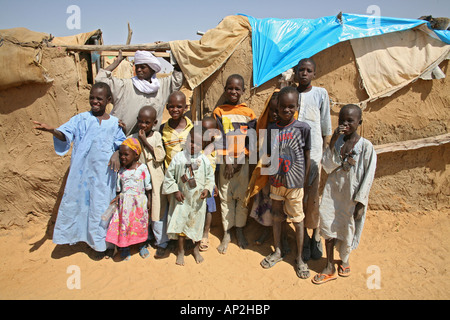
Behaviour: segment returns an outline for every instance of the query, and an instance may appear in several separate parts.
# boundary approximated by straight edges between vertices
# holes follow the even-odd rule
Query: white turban
[[[161,68],[161,64],[157,58],[151,53],[147,51],[137,51],[136,50],[134,59],[135,65],[142,64],[146,64],[157,73],[161,71],[162,67]]]

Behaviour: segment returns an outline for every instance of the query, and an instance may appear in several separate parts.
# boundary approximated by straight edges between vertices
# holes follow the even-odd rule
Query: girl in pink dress
[[[140,244],[139,249],[141,257],[145,258],[149,256],[149,252],[145,243],[148,237],[149,209],[151,206],[151,178],[147,166],[138,162],[139,157],[142,151],[140,143],[136,138],[127,138],[120,147],[119,153],[121,168],[118,174],[117,186],[116,190],[118,194],[112,202],[118,202],[116,211],[113,215],[107,232],[106,241],[115,244],[119,249],[122,260],[129,260],[131,256],[129,247],[136,244]]]

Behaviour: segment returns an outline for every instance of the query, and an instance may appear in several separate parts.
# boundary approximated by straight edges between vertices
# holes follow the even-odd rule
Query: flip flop
[[[203,252],[208,250],[209,248],[209,240],[208,238],[204,238],[200,241],[199,250]]]
[[[144,245],[140,248],[139,252],[140,256],[144,259],[148,257],[149,257],[150,254],[148,250],[146,245]]]
[[[341,265],[339,265],[338,268],[338,275],[342,277],[349,277],[351,274],[350,266],[346,267],[344,267]],[[345,271],[348,270],[347,272]]]
[[[285,258],[282,256],[279,258],[275,258],[274,260],[273,256],[276,254],[274,252],[263,259],[260,264],[264,269],[268,269],[272,267],[277,263],[283,260]]]
[[[327,283],[326,282],[337,279],[337,276],[334,274],[325,274],[319,273],[315,275],[312,280],[312,283],[320,285],[319,284]],[[324,278],[319,280],[318,279],[322,277]]]

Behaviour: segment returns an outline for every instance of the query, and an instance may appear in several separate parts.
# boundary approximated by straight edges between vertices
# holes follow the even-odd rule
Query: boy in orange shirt
[[[219,106],[214,110],[213,114],[218,123],[218,127],[222,134],[222,147],[217,149],[218,155],[223,156],[225,161],[220,165],[219,172],[219,195],[221,202],[221,208],[222,220],[224,231],[224,236],[221,243],[218,248],[219,253],[225,254],[231,239],[231,229],[236,226],[236,235],[239,246],[243,249],[247,247],[248,243],[243,233],[243,228],[246,224],[248,212],[245,202],[245,197],[249,181],[249,165],[248,161],[249,149],[247,140],[247,136],[248,129],[256,130],[256,114],[244,103],[240,103],[240,99],[244,91],[244,80],[242,75],[234,74],[228,77],[225,87],[225,93],[226,99],[225,104]]]

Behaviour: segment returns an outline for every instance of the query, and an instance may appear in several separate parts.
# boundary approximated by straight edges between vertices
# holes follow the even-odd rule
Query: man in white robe
[[[145,51],[136,51],[134,60],[136,71],[136,76],[130,79],[124,79],[113,77],[112,72],[120,63],[124,59],[120,51],[118,58],[109,66],[105,69],[100,69],[95,79],[96,82],[105,82],[110,86],[113,96],[113,108],[110,114],[120,119],[125,124],[127,136],[133,133],[137,132],[137,116],[140,109],[144,106],[153,106],[157,112],[157,126],[161,126],[164,108],[168,98],[171,93],[180,89],[183,81],[183,74],[175,64],[174,70],[171,76],[158,79],[156,75],[161,69],[161,65],[158,59],[149,52]]]

